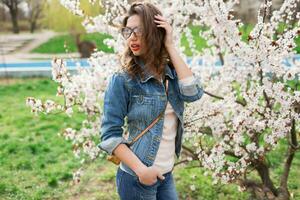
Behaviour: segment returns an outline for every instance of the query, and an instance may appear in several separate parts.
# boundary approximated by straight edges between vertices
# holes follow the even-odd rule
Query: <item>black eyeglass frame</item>
[[[125,27],[121,28],[121,33],[124,38],[127,39],[131,37],[132,33],[134,33],[136,37],[138,37],[142,35],[142,31],[141,27],[138,26],[133,28],[127,27]],[[130,30],[130,32],[126,38],[125,31],[126,30]]]

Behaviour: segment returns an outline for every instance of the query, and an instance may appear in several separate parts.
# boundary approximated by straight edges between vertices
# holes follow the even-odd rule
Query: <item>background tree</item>
[[[25,0],[1,0],[0,2],[4,4],[9,10],[11,17],[11,19],[13,27],[13,32],[15,33],[19,33],[18,18],[18,5]]]
[[[61,5],[59,0],[52,0],[50,1],[46,1],[46,2],[43,8],[43,19],[40,21],[43,26],[58,32],[70,32],[75,34],[76,33],[84,33],[86,29],[82,26],[82,22],[86,19],[79,16],[80,15],[75,15],[71,13],[63,6]],[[80,7],[84,10],[85,14],[89,15],[90,16],[95,16],[100,14],[103,13],[103,10],[99,4],[96,4],[92,5],[87,1],[89,0],[85,0],[80,3]],[[58,17],[60,16],[65,16],[63,17]]]
[[[44,0],[26,0],[26,2],[28,9],[28,19],[30,28],[30,32],[33,33],[37,27],[37,24],[38,20],[42,15],[43,8],[46,1]]]

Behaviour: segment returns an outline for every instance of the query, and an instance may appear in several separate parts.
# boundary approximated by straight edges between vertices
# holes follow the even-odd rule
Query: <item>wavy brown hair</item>
[[[157,25],[154,21],[154,15],[162,15],[161,11],[152,4],[145,2],[137,2],[132,4],[129,10],[122,23],[122,27],[126,27],[129,16],[130,17],[133,15],[138,15],[141,19],[142,37],[142,41],[145,46],[145,51],[146,53],[142,56],[147,59],[144,60],[145,66],[145,70],[156,73],[153,75],[161,77],[164,72],[165,66],[169,61],[169,56],[164,44],[164,40],[166,33],[165,29],[157,26]],[[127,47],[123,54],[121,59],[122,65],[122,69],[128,72],[131,77],[135,77],[139,75],[144,78],[144,72],[141,67],[137,63],[138,57],[133,54],[129,47]]]

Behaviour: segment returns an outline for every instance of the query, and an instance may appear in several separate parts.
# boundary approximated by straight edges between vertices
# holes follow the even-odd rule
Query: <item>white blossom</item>
[[[231,10],[238,1],[234,0],[227,1],[219,0],[191,1],[167,1],[149,0],[160,8],[167,19],[172,22],[174,41],[184,59],[189,60],[183,52],[184,48],[180,47],[181,33],[185,33],[193,58],[190,58],[190,66],[194,73],[201,81],[201,85],[207,93],[199,100],[186,105],[184,118],[186,122],[184,141],[190,142],[204,168],[212,174],[214,184],[220,181],[224,183],[231,182],[240,178],[249,166],[258,159],[265,157],[270,150],[274,149],[280,140],[284,139],[291,130],[291,122],[294,118],[298,124],[300,116],[295,108],[300,105],[300,93],[288,83],[299,80],[300,61],[291,61],[295,54],[293,50],[295,46],[294,38],[299,34],[299,28],[286,29],[277,39],[273,37],[280,23],[287,23],[292,17],[295,0],[285,0],[280,9],[272,13],[270,21],[265,21],[262,13],[258,11],[257,22],[250,34],[247,42],[242,41],[239,29],[242,25],[241,20],[232,18]],[[78,157],[85,155],[92,159],[104,155],[97,147],[92,138],[99,133],[104,94],[110,75],[120,67],[119,55],[124,51],[124,40],[121,36],[118,28],[130,3],[126,1],[100,1],[104,9],[104,14],[96,16],[86,16],[80,8],[80,0],[60,0],[61,4],[73,13],[84,17],[83,24],[88,32],[100,32],[109,34],[113,37],[103,42],[114,50],[114,54],[108,54],[96,50],[89,59],[90,69],[78,67],[78,73],[71,76],[67,69],[66,62],[61,59],[54,59],[52,63],[52,78],[58,84],[57,95],[62,96],[66,101],[61,105],[51,100],[42,101],[31,97],[27,98],[26,103],[35,114],[42,112],[47,113],[57,110],[63,111],[70,116],[74,116],[73,107],[78,105],[78,110],[87,116],[79,130],[66,129],[63,135],[74,144],[74,155]],[[206,40],[210,48],[201,52],[197,51],[194,39],[189,24],[209,27],[209,29],[200,31],[199,35]],[[261,4],[261,9],[270,10],[272,2],[268,0],[265,5]],[[235,162],[228,159],[228,154],[236,158]],[[79,181],[80,174],[76,173],[73,177]],[[262,140],[258,143],[254,142],[258,137]],[[195,190],[195,186],[191,186],[191,190]],[[300,16],[298,11],[296,18]],[[186,159],[191,161],[192,157]]]

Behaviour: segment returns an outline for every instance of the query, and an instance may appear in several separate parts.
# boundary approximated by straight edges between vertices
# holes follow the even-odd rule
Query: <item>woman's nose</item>
[[[133,31],[128,39],[129,40],[137,40],[137,37]]]

